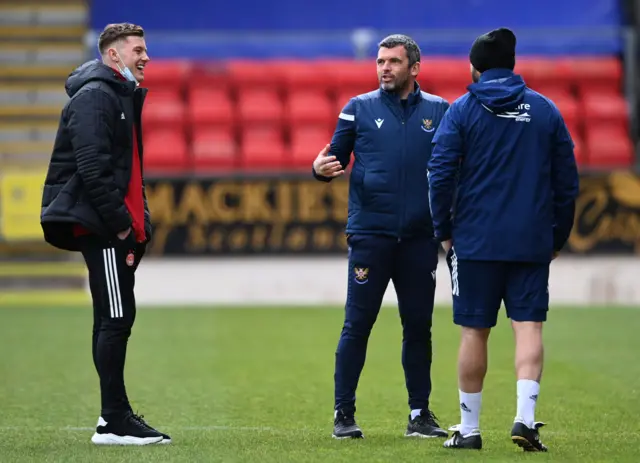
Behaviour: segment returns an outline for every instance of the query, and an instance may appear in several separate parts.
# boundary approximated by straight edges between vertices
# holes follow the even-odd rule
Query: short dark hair
[[[379,48],[394,48],[398,46],[403,46],[406,51],[409,63],[409,67],[413,66],[415,63],[420,62],[421,54],[419,46],[413,39],[408,36],[400,34],[395,34],[387,37],[381,41],[378,45]]]
[[[98,47],[101,54],[115,42],[121,39],[131,36],[144,37],[144,31],[141,26],[129,23],[118,23],[116,24],[108,24],[101,33],[98,40]]]

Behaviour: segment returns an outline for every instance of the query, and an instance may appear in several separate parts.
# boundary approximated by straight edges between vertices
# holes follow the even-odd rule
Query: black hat
[[[510,29],[504,28],[500,28],[479,36],[474,42],[469,53],[470,62],[477,71],[481,73],[494,68],[504,68],[513,70],[515,66],[515,55],[516,39],[515,35]]]

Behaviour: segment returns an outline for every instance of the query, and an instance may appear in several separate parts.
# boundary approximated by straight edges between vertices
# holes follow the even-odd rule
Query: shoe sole
[[[443,447],[447,449],[464,450],[482,450],[482,447],[470,447],[452,446],[446,446],[448,447]]]
[[[170,439],[164,439],[164,438],[159,442],[157,442],[157,445],[168,445],[172,443],[172,440]]]
[[[364,434],[360,433],[359,435],[339,436],[334,435],[336,434],[332,434],[332,438],[335,439],[339,440],[352,439],[364,439]]]
[[[95,433],[91,439],[92,443],[96,445],[109,445],[132,446],[141,446],[159,443],[163,440],[162,436],[143,438],[131,436],[120,436],[113,434],[101,434]]]
[[[447,435],[428,435],[422,434],[418,432],[414,432],[410,433],[405,433],[404,436],[410,438],[416,437],[419,438],[443,438],[445,439],[449,437],[447,433]]]
[[[517,445],[525,451],[530,452],[546,452],[546,449],[538,449],[530,442],[524,437],[515,435],[511,437],[513,443]]]

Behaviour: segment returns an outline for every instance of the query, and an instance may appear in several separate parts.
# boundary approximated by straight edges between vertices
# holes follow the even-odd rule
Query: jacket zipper
[[[398,227],[398,237],[397,241],[401,242],[402,238],[402,234],[403,226],[406,204],[406,191],[404,187],[405,183],[405,171],[404,167],[406,158],[406,123],[405,119],[406,115],[406,111],[402,116],[401,121],[403,133],[403,144],[401,160],[400,167],[400,184],[399,184],[401,191],[401,204],[399,222]]]

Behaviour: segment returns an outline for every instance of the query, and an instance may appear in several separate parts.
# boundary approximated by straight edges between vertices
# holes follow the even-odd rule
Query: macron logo
[[[378,128],[380,129],[384,121],[383,119],[377,118],[379,119],[375,119],[375,122]]]
[[[125,116],[123,112],[121,114],[121,120],[125,120]]]

